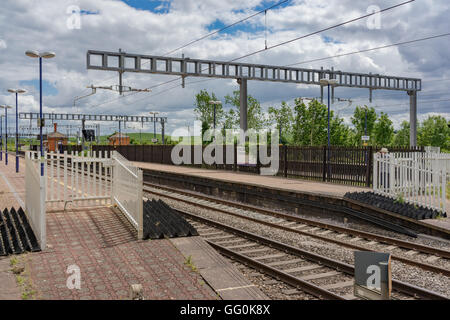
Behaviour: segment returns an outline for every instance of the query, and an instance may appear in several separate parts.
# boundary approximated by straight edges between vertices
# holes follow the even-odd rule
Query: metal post
[[[327,160],[327,181],[330,181],[331,176],[330,167],[330,147],[331,143],[330,132],[330,84],[328,84],[328,141]]]
[[[213,123],[214,123],[213,126],[214,130],[214,134],[215,134],[216,124],[216,105],[215,103],[213,104],[214,108]]]
[[[153,138],[156,139],[156,115],[154,115],[154,120],[153,118],[154,122],[153,120],[154,124],[154,134]]]
[[[417,92],[415,91],[409,91],[408,94],[410,97],[410,147],[414,147],[417,146]]]
[[[161,118],[162,134],[162,143],[164,146],[165,142],[165,123],[163,119],[164,118]]]
[[[16,135],[15,139],[16,145],[16,173],[20,172],[19,171],[19,164],[18,147],[19,142],[18,129],[18,92],[14,93],[16,94]]]
[[[8,165],[8,132],[7,115],[7,109],[9,108],[5,108],[5,164]]]
[[[41,171],[41,176],[44,176],[44,158],[43,145],[42,126],[42,57],[39,57],[39,75],[40,81],[39,79],[40,87],[40,119],[39,123],[40,127],[40,153]]]
[[[83,116],[82,123],[82,130],[81,134],[82,133],[81,137],[82,141],[82,151],[84,151],[85,143],[84,133],[85,127],[85,119]]]
[[[121,120],[119,120],[119,147],[121,144]]]
[[[0,115],[0,161],[2,161],[3,153],[3,138],[2,127],[3,117],[4,116]]]
[[[247,79],[240,78],[239,80],[238,78],[238,82],[240,86],[240,128],[243,132],[243,133],[247,132],[248,125],[247,120],[248,101],[247,96]],[[244,141],[241,142],[244,143]]]

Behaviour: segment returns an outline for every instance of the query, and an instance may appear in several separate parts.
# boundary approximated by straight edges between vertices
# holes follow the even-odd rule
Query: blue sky
[[[170,10],[170,1],[150,0],[122,0],[123,2],[132,7],[141,10],[145,10],[157,13],[168,13]]]
[[[44,79],[43,78],[42,85],[43,95],[48,96],[55,96],[59,93],[58,92],[57,88],[53,86],[50,82]],[[35,80],[23,80],[19,82],[20,86],[23,87],[32,87],[33,91],[39,93],[39,80],[37,79]]]

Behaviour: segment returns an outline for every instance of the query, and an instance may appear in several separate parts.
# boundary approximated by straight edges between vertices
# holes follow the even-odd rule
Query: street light
[[[5,142],[6,140],[5,147],[5,164],[8,165],[8,144],[7,146],[8,140],[8,134],[7,117],[7,110],[12,108],[11,106],[5,105],[0,105],[0,109],[1,108],[5,109],[5,133]]]
[[[156,139],[156,115],[160,113],[158,112],[149,112],[149,114],[153,115],[154,121],[154,139]]]
[[[327,128],[328,136],[328,147],[330,147],[330,86],[335,86],[339,83],[338,82],[336,79],[332,79],[322,78],[324,79],[320,79],[320,84],[328,87],[328,130]]]
[[[213,120],[214,132],[216,128],[216,105],[222,105],[222,102],[220,101],[216,101],[210,100],[209,103],[214,105],[214,113]]]
[[[22,94],[26,93],[26,90],[22,89],[8,89],[8,92],[13,93],[15,94],[16,98],[16,135],[15,139],[16,149],[16,173],[20,172],[19,171],[19,164],[18,147],[19,143],[18,126],[18,94]]]
[[[336,86],[339,82],[335,79],[330,79],[324,78],[319,80],[321,85],[326,85],[328,88],[328,121],[327,132],[328,144],[327,161],[328,165],[327,166],[327,173],[328,179],[329,179],[331,175],[330,160],[330,147],[331,143],[330,134],[330,86]]]
[[[39,79],[40,89],[40,112],[39,121],[40,133],[40,137],[41,169],[41,176],[45,175],[44,174],[44,159],[43,148],[42,127],[43,123],[42,118],[42,58],[49,59],[55,57],[55,53],[53,52],[43,52],[41,53],[37,51],[31,50],[29,50],[25,52],[26,55],[32,58],[39,58],[39,75],[40,81]]]

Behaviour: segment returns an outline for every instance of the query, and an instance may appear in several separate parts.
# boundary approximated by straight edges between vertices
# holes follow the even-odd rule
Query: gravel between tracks
[[[157,199],[160,198],[175,208],[188,211],[220,222],[232,226],[294,246],[337,260],[353,265],[353,250],[344,248],[339,246],[306,236],[273,228],[246,220],[210,210],[201,208],[165,198],[146,193],[147,196]],[[442,275],[427,271],[395,261],[392,261],[392,270],[393,278],[405,282],[439,293],[450,298],[450,278]],[[399,238],[397,234],[393,235],[390,231],[387,235]],[[363,230],[365,231],[374,232],[369,230]],[[355,229],[357,227],[352,225]]]

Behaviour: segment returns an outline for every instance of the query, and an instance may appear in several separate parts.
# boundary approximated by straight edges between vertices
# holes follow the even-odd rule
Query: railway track
[[[338,300],[352,300],[357,298],[353,296],[353,284],[354,266],[313,253],[233,227],[181,210],[176,210],[185,217],[196,227],[200,234],[208,243],[222,254],[230,258],[257,270],[302,291],[321,299]],[[393,280],[393,290],[392,298],[398,300],[422,299],[433,300],[448,299],[438,294],[397,280]]]
[[[410,265],[450,277],[450,270],[434,264],[439,260],[448,260],[450,256],[450,251],[402,240],[354,229],[328,224],[275,211],[216,198],[191,192],[144,182],[144,191],[162,197],[233,216],[278,229],[295,233],[356,250],[375,251],[383,250],[392,252],[392,259]],[[410,258],[420,254],[427,256],[421,261]],[[380,249],[372,249],[376,246]]]

